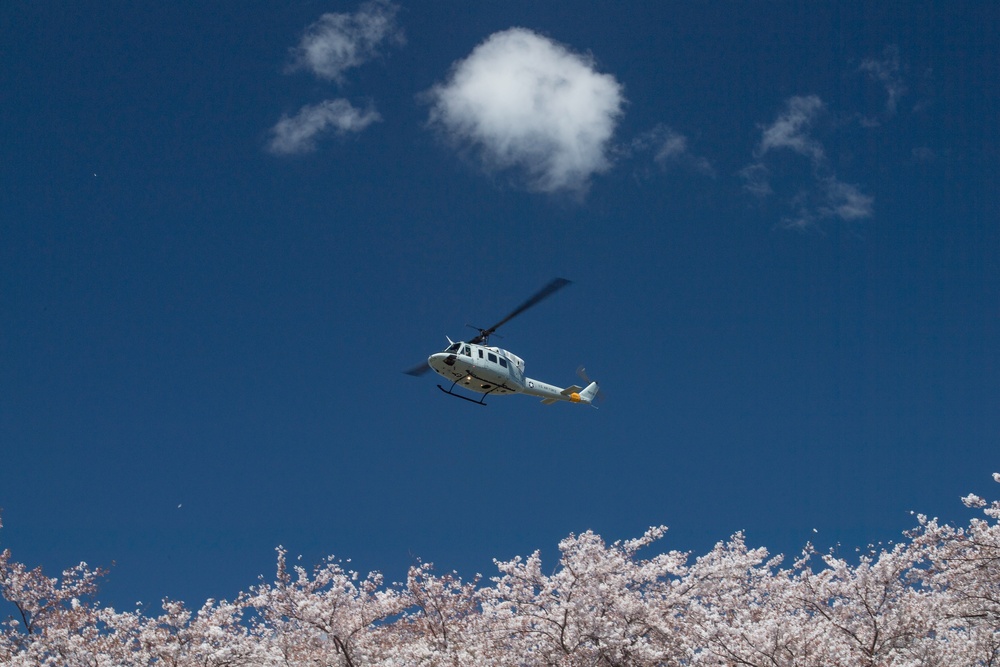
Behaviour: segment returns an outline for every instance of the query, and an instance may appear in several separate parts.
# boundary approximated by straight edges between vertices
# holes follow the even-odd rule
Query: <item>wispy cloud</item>
[[[756,153],[760,158],[772,150],[787,149],[809,158],[816,165],[825,160],[825,153],[822,145],[810,135],[812,125],[824,108],[822,101],[817,95],[791,97],[786,103],[785,111],[770,125],[764,128]]]
[[[592,176],[609,169],[608,146],[623,108],[622,87],[613,76],[598,72],[592,59],[527,29],[514,28],[494,34],[454,65],[447,81],[429,90],[431,123],[462,147],[471,148],[487,170],[512,170],[520,175],[529,189],[542,192],[585,191]]]
[[[883,51],[881,58],[866,59],[861,64],[859,68],[869,79],[882,87],[887,95],[883,115],[888,118],[895,115],[899,99],[908,91],[902,75],[898,48],[894,46],[887,46]],[[864,118],[862,122],[867,125],[874,126],[879,124],[879,120],[872,118]]]
[[[755,163],[746,166],[737,173],[744,181],[744,190],[758,199],[762,199],[775,194],[770,183],[771,176],[770,171],[763,163]]]
[[[679,165],[697,172],[706,176],[715,177],[715,169],[707,158],[695,154],[689,149],[687,137],[674,132],[664,142],[654,156],[654,161],[662,166]]]
[[[676,161],[680,158],[688,153],[688,142],[687,137],[677,132],[667,129],[654,156],[654,161],[663,164]]]
[[[911,149],[911,161],[914,163],[929,163],[935,160],[937,156],[936,152],[932,149],[926,146],[922,146]]]
[[[808,228],[821,220],[834,218],[848,222],[872,217],[875,198],[863,193],[858,186],[839,180],[828,160],[823,144],[813,134],[815,126],[823,116],[825,109],[823,102],[817,95],[789,97],[784,109],[772,123],[761,128],[761,138],[754,152],[756,161],[737,172],[743,180],[744,191],[762,201],[776,195],[776,182],[781,182],[780,191],[794,193],[783,198],[780,203],[790,211],[782,220],[787,227]],[[783,161],[771,159],[784,150],[805,158],[809,161],[808,178],[802,178],[800,169],[789,168]]]
[[[873,213],[874,198],[861,192],[857,186],[840,181],[832,176],[828,176],[819,182],[825,197],[818,210],[822,217],[836,217],[846,221],[856,220],[871,217]]]
[[[658,125],[651,130],[638,136],[620,150],[621,154],[626,157],[638,152],[652,152],[654,162],[664,169],[678,167],[696,172],[706,176],[715,177],[715,170],[712,164],[708,159],[693,152],[690,147],[690,142],[687,136],[665,125]]]
[[[345,99],[325,100],[318,104],[305,106],[294,116],[283,116],[271,130],[271,137],[268,143],[268,150],[275,155],[290,155],[307,153],[315,150],[319,139],[330,134],[342,136],[360,132],[373,123],[382,119],[373,108],[358,110]]]
[[[372,0],[363,4],[353,13],[326,13],[306,29],[298,46],[292,49],[293,61],[287,71],[307,70],[317,77],[341,85],[345,83],[344,73],[380,55],[383,44],[403,44],[404,36],[394,20],[399,7],[386,0]],[[344,136],[360,132],[382,118],[370,102],[366,109],[359,109],[345,98],[326,100],[314,105],[303,106],[295,115],[285,115],[270,129],[267,150],[272,154],[285,156],[313,152],[321,138],[331,135]]]
[[[400,44],[404,41],[403,33],[394,20],[399,6],[382,0],[363,3],[355,13],[326,13],[307,28],[298,46],[293,49],[293,60],[289,70],[306,69],[321,79],[343,83],[343,72],[358,66],[380,55],[380,49],[385,43]]]

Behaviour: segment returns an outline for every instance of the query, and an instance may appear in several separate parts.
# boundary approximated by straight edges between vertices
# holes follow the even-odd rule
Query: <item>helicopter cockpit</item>
[[[445,352],[457,354],[461,354],[465,356],[472,357],[470,345],[462,343],[453,343],[444,350]]]

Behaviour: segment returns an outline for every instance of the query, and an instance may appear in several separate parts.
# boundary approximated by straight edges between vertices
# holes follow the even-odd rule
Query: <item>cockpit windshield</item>
[[[453,344],[446,348],[445,352],[458,352],[461,347],[462,343],[453,343]]]

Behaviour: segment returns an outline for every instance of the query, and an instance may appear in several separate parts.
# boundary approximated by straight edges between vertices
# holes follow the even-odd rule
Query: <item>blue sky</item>
[[[80,561],[113,567],[101,598],[112,604],[230,597],[271,573],[277,544],[311,562],[331,553],[398,580],[417,557],[466,576],[491,573],[492,561],[541,549],[549,559],[565,535],[592,528],[609,540],[635,537],[651,524],[671,526],[663,546],[701,553],[739,529],[774,552],[795,553],[808,541],[844,550],[898,537],[915,511],[961,519],[960,495],[990,495],[990,473],[1000,469],[1000,210],[996,194],[1000,173],[1000,10],[987,3],[577,3],[99,3],[11,2],[0,8],[0,469],[1,543],[22,560],[55,571]],[[493,398],[486,410],[444,397],[430,375],[416,379],[400,373],[478,325],[487,327],[557,275],[574,283],[504,327],[495,342],[526,359],[528,375],[565,387],[582,363],[610,397],[598,410],[517,397]]]

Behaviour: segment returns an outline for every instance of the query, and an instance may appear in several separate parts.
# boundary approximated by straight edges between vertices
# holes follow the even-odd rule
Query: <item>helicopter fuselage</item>
[[[506,316],[490,327],[478,330],[480,334],[466,342],[456,342],[448,339],[449,345],[443,352],[432,354],[426,363],[405,371],[408,375],[419,376],[431,369],[452,383],[448,388],[438,384],[438,388],[450,395],[482,405],[488,394],[526,394],[540,397],[543,404],[549,405],[559,401],[591,405],[599,392],[598,384],[589,380],[581,368],[577,371],[588,385],[585,389],[575,385],[562,388],[524,376],[524,360],[505,350],[488,345],[489,338],[499,327],[564,287],[571,282],[563,278],[555,278]],[[484,395],[479,401],[453,391],[459,385],[473,392]]]
[[[576,403],[590,403],[597,391],[597,384],[593,383],[585,389],[574,385],[565,389],[524,376],[524,361],[512,353],[500,348],[462,342],[451,343],[444,351],[431,355],[428,359],[429,366],[440,375],[456,385],[477,393],[503,395],[521,393],[540,397],[547,405],[561,400]]]

